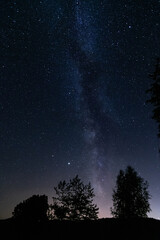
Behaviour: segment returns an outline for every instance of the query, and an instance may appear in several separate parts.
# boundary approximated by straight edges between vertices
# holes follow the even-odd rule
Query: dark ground
[[[103,239],[108,240],[113,239],[130,240],[134,239],[137,240],[160,240],[160,221],[158,220],[147,218],[149,219],[135,219],[129,220],[107,219],[103,219],[95,221],[82,221],[78,222],[62,221],[50,221],[43,223],[31,223],[17,222],[10,219],[0,221],[0,230],[2,239],[34,239],[54,239],[58,240],[73,239],[96,239],[100,240]]]

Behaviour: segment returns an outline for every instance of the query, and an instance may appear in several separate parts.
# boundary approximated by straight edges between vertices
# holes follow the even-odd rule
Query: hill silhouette
[[[1,236],[4,236],[4,239],[51,239],[65,240],[66,239],[94,239],[103,240],[112,239],[135,240],[160,240],[160,221],[153,219],[149,218],[129,219],[127,220],[108,218],[106,219],[102,219],[91,221],[84,220],[82,221],[63,221],[55,220],[44,222],[28,222],[16,221],[12,219],[4,220],[0,220],[0,226]]]

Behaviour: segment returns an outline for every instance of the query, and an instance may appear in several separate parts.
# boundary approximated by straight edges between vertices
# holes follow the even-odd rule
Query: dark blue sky
[[[1,18],[0,29],[1,33],[0,84],[0,173],[0,218],[5,218],[10,216],[16,204],[34,194],[47,194],[50,202],[54,192],[54,188],[60,180],[72,178],[77,174],[85,182],[91,181],[96,193],[95,201],[100,208],[100,216],[109,217],[112,204],[111,195],[119,170],[131,165],[150,185],[149,189],[152,196],[150,217],[160,218],[160,191],[159,187],[160,175],[160,162],[158,151],[157,126],[151,118],[152,106],[146,104],[147,96],[145,91],[150,85],[151,81],[147,75],[153,72],[156,59],[160,54],[159,40],[160,36],[160,1],[150,0],[146,1],[130,0],[105,0],[101,1],[91,0],[68,1],[60,0],[11,1],[7,0],[0,3],[0,12]]]

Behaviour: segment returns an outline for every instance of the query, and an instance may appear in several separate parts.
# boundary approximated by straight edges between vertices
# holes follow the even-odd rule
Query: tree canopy
[[[27,199],[20,203],[14,208],[13,217],[13,218],[18,220],[33,221],[43,221],[48,219],[47,215],[48,207],[48,197],[44,195],[33,195],[33,196]]]
[[[141,178],[137,173],[132,167],[128,166],[125,171],[121,170],[120,171],[117,177],[116,186],[113,192],[112,199],[113,197],[113,206],[111,209],[111,214],[116,218],[128,218],[143,217],[147,217],[147,213],[151,211],[149,202],[150,196],[149,192],[148,191],[148,182]]]
[[[149,76],[153,80],[151,86],[146,92],[150,94],[151,96],[149,100],[147,102],[151,103],[153,106],[153,113],[152,117],[158,124],[158,135],[160,138],[160,60],[158,57],[156,66],[155,68],[155,72]]]
[[[65,181],[60,181],[57,187],[54,188],[56,193],[57,197],[53,197],[53,203],[52,207],[54,211],[54,214],[55,218],[63,220],[65,219],[72,220],[80,220],[91,219],[93,220],[98,218],[98,209],[97,205],[93,203],[94,193],[93,188],[92,188],[90,183],[85,185],[77,175],[75,178],[71,179],[68,183]]]

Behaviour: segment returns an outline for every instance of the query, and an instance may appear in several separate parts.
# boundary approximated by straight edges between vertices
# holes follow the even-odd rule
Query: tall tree
[[[111,208],[111,214],[116,218],[130,218],[143,217],[147,217],[147,213],[151,211],[149,202],[150,196],[148,192],[148,185],[147,181],[144,181],[144,179],[140,177],[137,173],[132,167],[128,166],[125,171],[121,170],[120,171],[117,177],[116,186],[113,192],[112,199],[113,197],[113,208]]]
[[[98,209],[97,205],[93,203],[94,193],[93,188],[92,188],[90,183],[85,185],[77,175],[76,177],[72,179],[67,183],[65,182],[67,181],[60,181],[57,187],[54,188],[56,192],[57,196],[58,197],[53,197],[53,203],[52,207],[54,211],[54,214],[57,219],[80,220],[91,219],[93,220],[98,218]]]
[[[154,73],[150,75],[150,79],[151,77],[153,81],[150,88],[145,92],[150,93],[151,97],[150,98],[147,102],[150,102],[153,106],[153,113],[152,117],[158,124],[158,137],[160,137],[160,58],[158,58],[157,61],[156,68],[155,66],[155,71]]]

